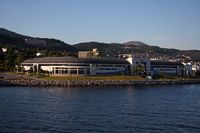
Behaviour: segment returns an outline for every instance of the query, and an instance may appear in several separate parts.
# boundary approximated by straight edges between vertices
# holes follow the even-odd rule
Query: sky
[[[0,27],[25,35],[36,37],[43,37],[59,39],[69,44],[74,44],[82,42],[96,41],[109,43],[113,42],[122,43],[130,41],[141,41],[150,45],[154,45],[167,48],[176,48],[184,50],[191,49],[196,49],[200,50],[200,0],[0,0]]]

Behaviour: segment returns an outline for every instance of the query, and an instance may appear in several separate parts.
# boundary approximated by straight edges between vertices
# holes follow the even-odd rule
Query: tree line
[[[7,45],[9,46],[5,47],[4,47],[0,45],[0,72],[5,72],[16,71],[17,67],[19,70],[20,66],[20,65],[24,60],[37,57],[36,53],[41,53],[40,57],[41,56],[77,56],[77,53],[71,53],[64,50],[64,51],[53,50],[49,50],[33,48],[19,49],[14,46]],[[6,48],[7,51],[3,51],[2,48]]]

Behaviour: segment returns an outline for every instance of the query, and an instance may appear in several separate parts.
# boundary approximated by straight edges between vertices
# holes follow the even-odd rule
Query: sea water
[[[200,85],[170,85],[168,86],[126,87],[89,87],[67,88],[19,87],[0,87],[0,132],[64,132],[119,132],[167,132],[200,132]]]

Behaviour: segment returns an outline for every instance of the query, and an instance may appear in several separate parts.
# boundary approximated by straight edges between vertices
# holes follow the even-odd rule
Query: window
[[[77,70],[75,70],[71,69],[70,72],[70,74],[77,74]]]
[[[78,74],[84,74],[83,68],[82,71],[80,68],[78,71]]]
[[[87,68],[87,75],[90,75],[90,70],[91,69]]]

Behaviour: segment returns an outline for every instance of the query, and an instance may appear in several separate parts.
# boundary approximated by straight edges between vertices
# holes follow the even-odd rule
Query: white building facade
[[[22,63],[21,64],[25,71],[30,71],[28,70],[33,69],[34,72],[39,73],[40,70],[48,72],[49,74],[53,76],[57,76],[78,75],[114,75],[129,74],[130,65],[128,61],[116,59],[117,60],[105,59],[99,58],[95,59],[95,58],[90,59],[84,58],[79,58],[59,57],[44,57],[42,58],[37,58],[26,60]]]
[[[147,59],[143,58],[136,58],[130,57],[126,60],[129,61],[130,65],[131,63],[132,69],[133,69],[139,66],[144,68],[144,72],[146,75],[150,75],[151,73],[151,65],[150,60],[146,58]]]

